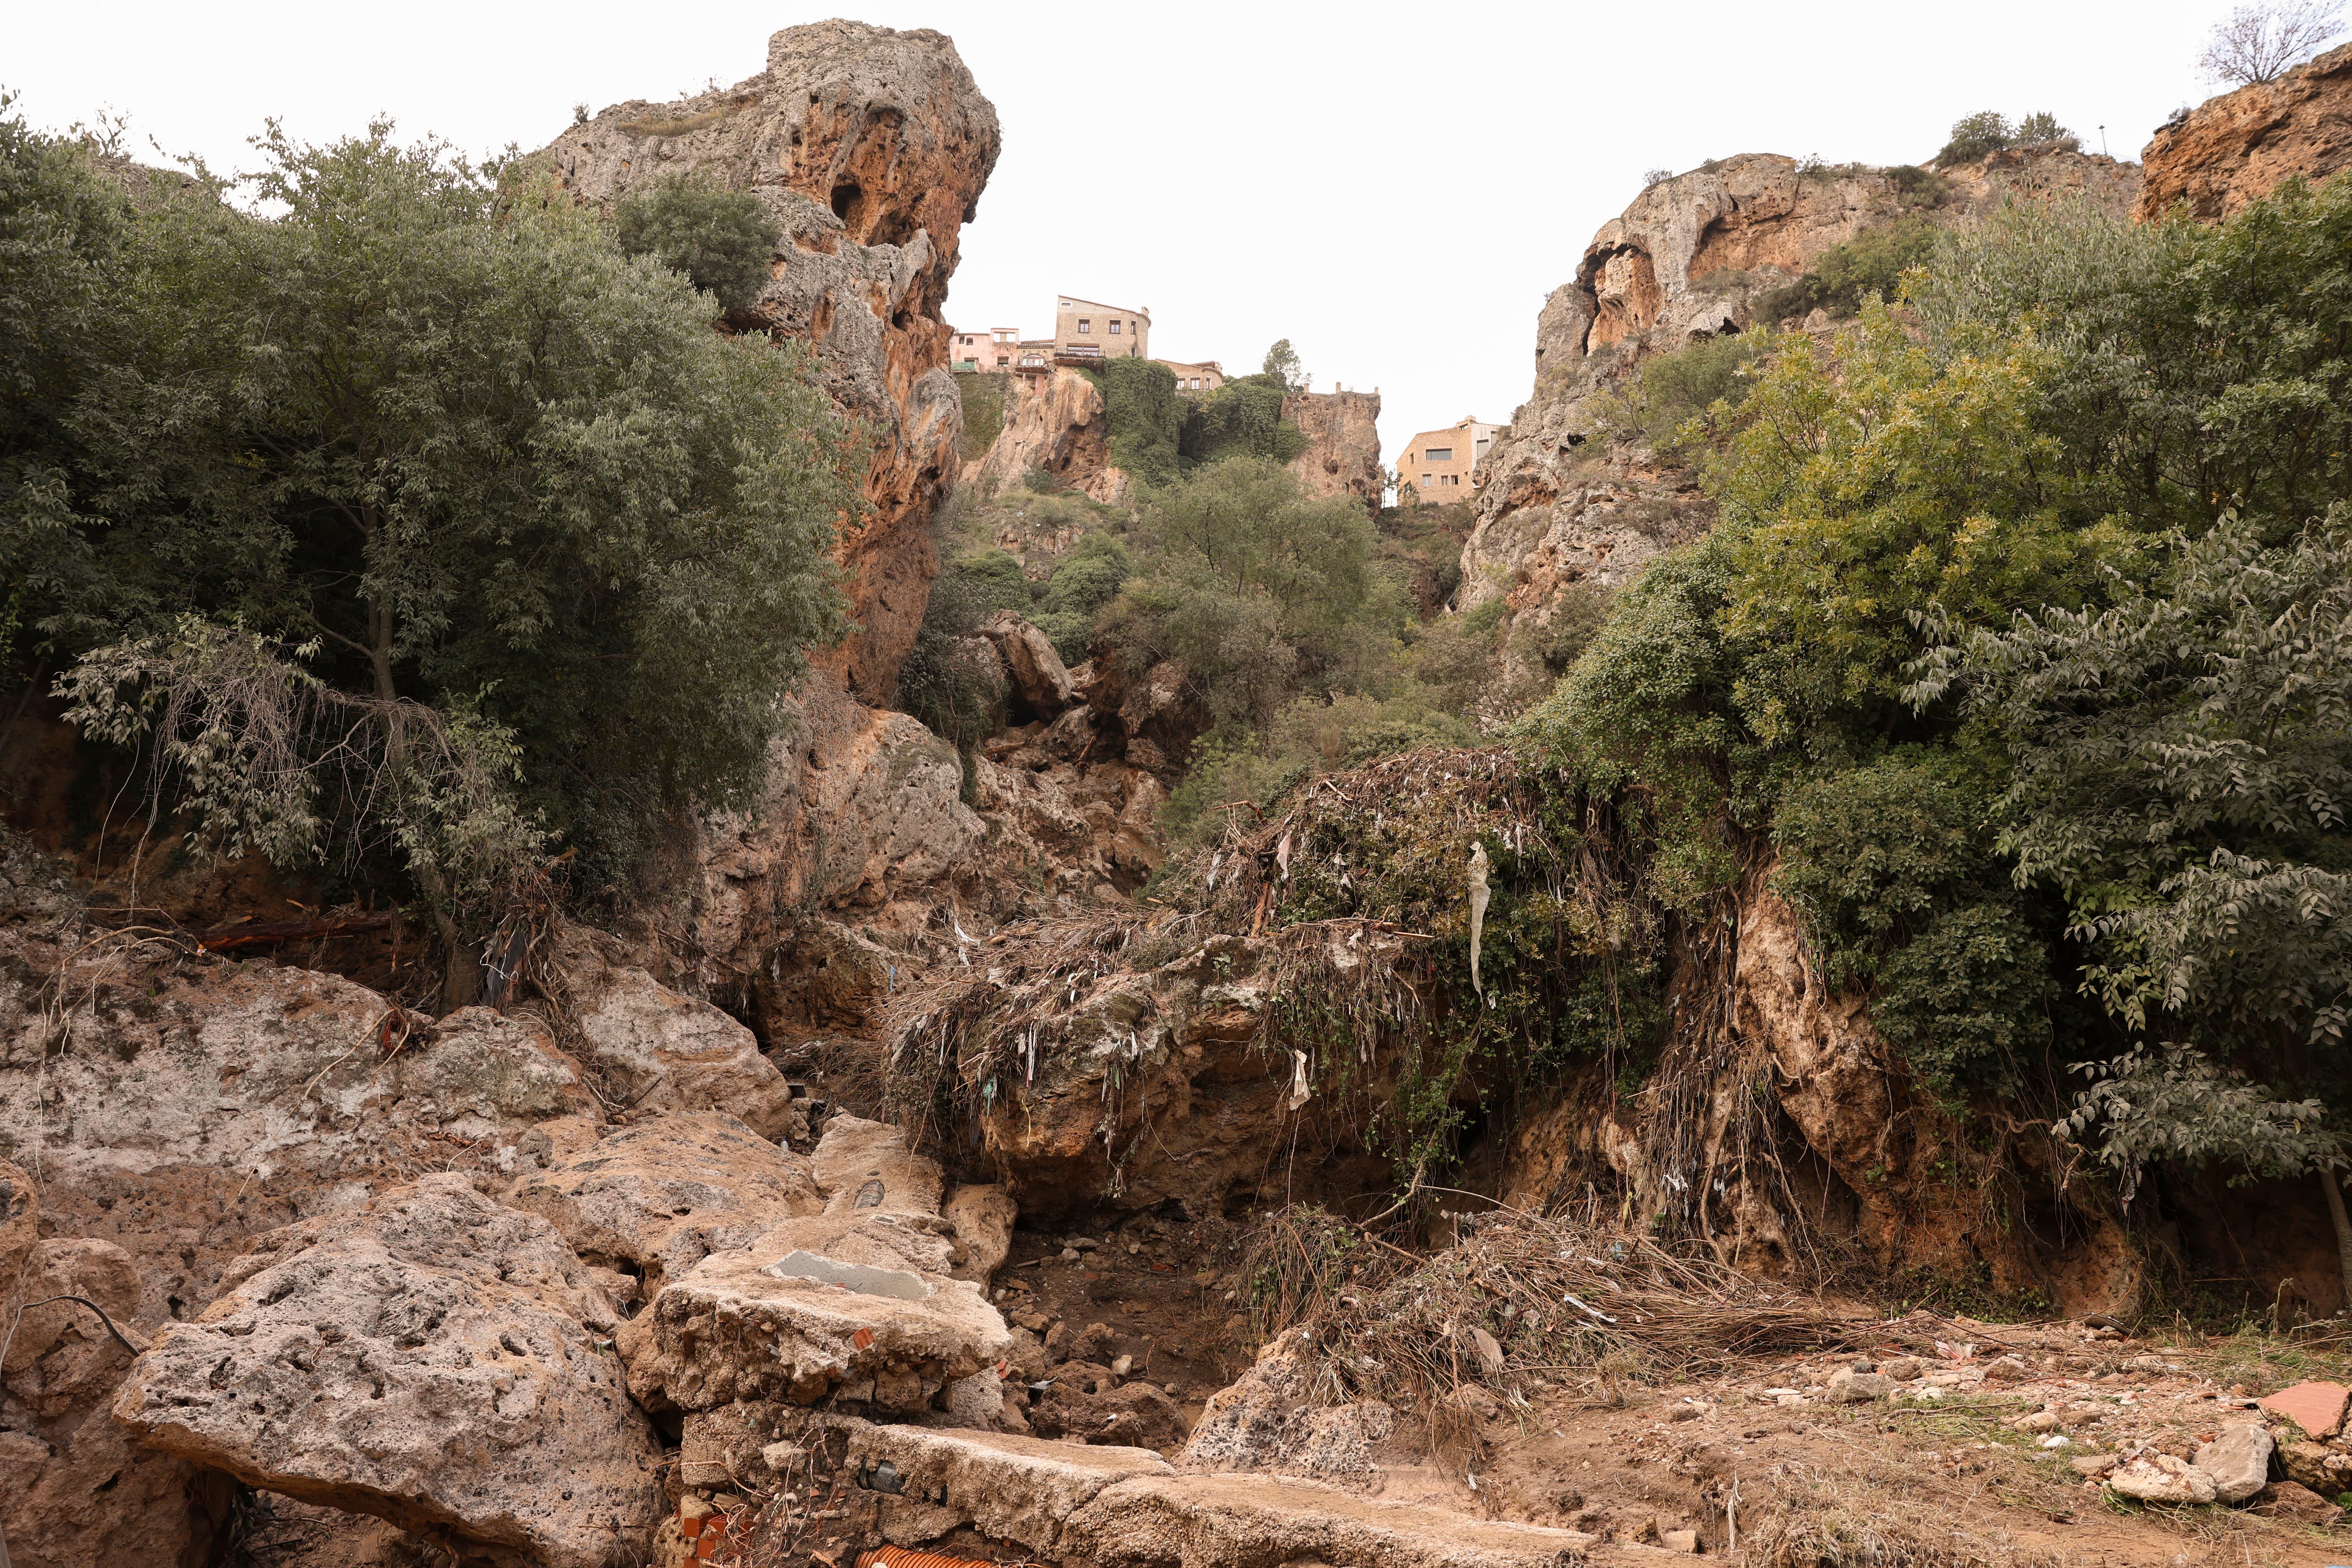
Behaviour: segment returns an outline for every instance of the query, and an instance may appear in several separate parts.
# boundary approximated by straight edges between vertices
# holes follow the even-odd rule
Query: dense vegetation
[[[324,147],[267,135],[248,210],[210,179],[138,208],[84,151],[0,123],[0,322],[10,375],[0,448],[0,654],[23,679],[55,682],[84,731],[142,749],[160,801],[190,810],[199,845],[312,861],[424,898],[450,948],[452,996],[467,987],[466,952],[511,888],[564,847],[598,884],[625,879],[653,825],[688,805],[740,799],[755,784],[804,648],[845,626],[827,553],[835,521],[856,504],[849,446],[798,352],[714,333],[711,320],[773,242],[738,196],[684,184],[662,185],[615,228],[518,167],[474,168],[436,144],[398,145],[386,127]]]
[[[1726,390],[1680,430],[1721,510],[1708,538],[1660,560],[1618,599],[1588,652],[1520,727],[1521,737],[1642,835],[1646,896],[1697,920],[1759,866],[1801,914],[1826,979],[1868,993],[1878,1028],[1956,1113],[2005,1125],[2021,1107],[2056,1118],[2130,1187],[2168,1161],[2286,1176],[2339,1163],[2352,1090],[2342,1033],[2352,994],[2349,655],[2352,651],[2352,179],[2309,191],[2292,184],[2217,228],[2179,220],[2137,226],[2067,206],[2023,205],[1937,247],[1910,277],[1905,316],[1868,295],[1847,330],[1695,348],[1679,372],[1646,374],[1622,417],[1645,427],[1711,384]]]

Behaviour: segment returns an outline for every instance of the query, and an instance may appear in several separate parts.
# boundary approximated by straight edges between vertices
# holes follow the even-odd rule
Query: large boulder
[[[701,173],[759,195],[783,233],[770,280],[738,323],[798,340],[814,351],[827,393],[873,443],[864,488],[871,509],[842,530],[839,548],[856,633],[829,663],[859,695],[885,700],[919,626],[937,564],[929,517],[961,469],[961,396],[948,365],[950,332],[940,317],[960,241],[1000,151],[997,116],[945,35],[832,20],[787,28],[770,37],[765,69],[732,87],[660,103],[638,100],[613,106],[558,137],[542,154],[566,188],[604,205],[670,174]]]
[[[811,1159],[816,1183],[825,1194],[824,1213],[832,1215],[867,1212],[898,1215],[935,1216],[940,1214],[943,1177],[939,1163],[910,1149],[904,1129],[844,1113],[830,1119]],[[920,1227],[937,1232],[947,1227],[934,1225]]]
[[[821,1212],[825,1202],[810,1173],[809,1161],[761,1138],[736,1118],[718,1112],[667,1112],[625,1129],[518,1180],[506,1201],[548,1219],[583,1261],[638,1277],[647,1296],[712,1253],[747,1247],[783,1220]]]
[[[455,1173],[431,1176],[345,1211],[270,1232],[232,1272],[227,1291],[193,1322],[166,1326],[121,1384],[113,1415],[143,1444],[307,1502],[378,1516],[414,1531],[445,1531],[490,1554],[549,1568],[610,1568],[644,1540],[661,1504],[653,1472],[659,1439],[628,1398],[608,1336],[618,1321],[612,1305],[546,1220],[493,1204]]]
[[[2229,1504],[2242,1503],[2252,1498],[2269,1483],[2269,1470],[2275,1443],[2266,1427],[2255,1423],[2243,1423],[2225,1428],[2213,1441],[2200,1446],[2191,1463],[2212,1481],[2217,1501]]]
[[[977,1284],[950,1279],[951,1249],[945,1238],[911,1222],[923,1216],[856,1210],[780,1225],[749,1249],[712,1255],[670,1283],[620,1333],[631,1389],[648,1407],[704,1411],[740,1401],[774,1400],[807,1406],[829,1399],[904,1415],[929,1408],[949,1385],[1002,1360],[1013,1346],[1011,1331]]]
[[[2182,205],[2198,220],[2210,222],[2228,217],[2292,177],[2316,183],[2352,166],[2352,44],[2347,44],[2284,73],[2274,81],[2250,85],[2214,98],[2158,129],[2141,154],[2145,175],[2136,215],[2144,221],[2158,219]]]
[[[618,942],[583,927],[571,927],[558,943],[554,973],[576,1034],[575,1047],[584,1066],[604,1081],[608,1100],[629,1111],[666,1110],[718,1111],[736,1117],[765,1139],[788,1133],[794,1117],[790,1088],[749,1029],[715,1006],[664,986],[643,969],[624,962]]]
[[[981,634],[993,646],[1005,672],[1015,720],[1051,720],[1064,711],[1075,700],[1072,676],[1045,634],[1013,610],[1001,611],[981,626]]]

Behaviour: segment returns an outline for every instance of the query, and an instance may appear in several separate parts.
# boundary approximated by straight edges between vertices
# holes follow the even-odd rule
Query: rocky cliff
[[[2157,218],[2185,204],[2191,216],[2205,222],[2224,218],[2291,177],[2315,181],[2352,166],[2352,44],[2345,45],[2285,73],[2275,82],[2252,85],[2215,98],[2159,128],[2142,153],[2146,176],[2137,209],[2141,220]]]
[[[1376,424],[1381,403],[1378,393],[1336,391],[1328,394],[1292,393],[1284,401],[1281,416],[1297,426],[1309,446],[1288,465],[1309,493],[1320,497],[1352,495],[1375,510],[1381,506],[1383,489],[1381,446]]]
[[[1040,471],[1093,500],[1116,506],[1129,500],[1133,487],[1127,474],[1110,464],[1105,402],[1098,387],[1086,374],[1070,368],[1055,368],[1046,374],[1013,374],[1006,395],[1007,405],[1000,432],[984,454],[962,466],[961,481],[990,497],[1020,483],[1033,471]]]
[[[592,202],[608,203],[665,174],[699,170],[761,195],[785,235],[768,286],[733,324],[806,342],[815,353],[829,393],[873,444],[866,488],[871,510],[845,529],[839,550],[857,629],[831,662],[853,691],[886,695],[919,626],[937,563],[927,525],[961,467],[961,413],[940,314],[964,223],[971,221],[1001,146],[997,116],[945,35],[834,20],[785,29],[772,37],[766,69],[731,88],[661,104],[637,100],[614,106],[562,134],[542,153],[565,187]]]
[[[1463,552],[1459,609],[1506,598],[1513,620],[1543,626],[1567,584],[1587,581],[1615,586],[1658,552],[1685,542],[1706,525],[1707,510],[1689,471],[1593,438],[1591,400],[1624,384],[1645,360],[1685,347],[1696,339],[1748,328],[1760,298],[1802,275],[1827,249],[1915,213],[1938,223],[1960,222],[2015,195],[2087,198],[2121,214],[2139,196],[2139,169],[2107,158],[2065,153],[2002,153],[1939,174],[1941,190],[1921,198],[1919,183],[1862,166],[1808,170],[1785,156],[1748,153],[1652,184],[1593,236],[1570,280],[1549,295],[1537,320],[1534,391],[1491,448],[1473,531]]]

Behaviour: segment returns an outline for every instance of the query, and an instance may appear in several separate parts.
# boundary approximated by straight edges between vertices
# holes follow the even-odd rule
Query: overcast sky
[[[1963,112],[2051,110],[2096,149],[2132,159],[2174,106],[2210,95],[2192,63],[2224,3],[1979,0],[1970,5],[1515,5],[1073,4],[1054,0],[888,0],[846,13],[878,25],[945,30],[1000,111],[1004,151],[965,240],[947,312],[958,327],[1046,332],[1057,293],[1150,309],[1155,355],[1255,370],[1272,339],[1290,337],[1318,387],[1380,388],[1383,447],[1391,461],[1414,432],[1464,416],[1506,420],[1531,387],[1534,315],[1597,228],[1637,194],[1643,171],[1751,151],[1887,163],[1926,160]],[[772,30],[842,12],[781,1],[702,0],[691,5],[415,1],[383,6],[80,0],[15,10],[0,78],[35,124],[60,129],[108,104],[131,114],[132,138],[247,167],[245,140],[271,114],[309,140],[359,131],[376,111],[475,151],[544,145],[571,121],[571,106],[668,97],[757,73]]]

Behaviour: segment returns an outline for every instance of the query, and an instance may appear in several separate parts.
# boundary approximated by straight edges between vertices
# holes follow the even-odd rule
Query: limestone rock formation
[[[910,1150],[905,1129],[845,1114],[835,1115],[828,1123],[811,1161],[816,1180],[825,1195],[824,1214],[836,1215],[861,1214],[928,1216],[940,1214],[943,1177],[939,1162]]]
[[[573,1025],[583,1063],[607,1083],[609,1103],[633,1110],[717,1110],[738,1118],[762,1138],[773,1139],[790,1132],[794,1115],[789,1086],[761,1052],[753,1032],[711,1005],[674,992],[624,960],[621,943],[583,926],[567,926],[558,945],[552,973]]]
[[[1320,497],[1352,495],[1376,511],[1382,501],[1382,458],[1377,423],[1381,403],[1379,393],[1337,391],[1326,394],[1301,392],[1289,394],[1284,401],[1280,416],[1297,425],[1308,442],[1307,447],[1288,465],[1309,494]]]
[[[1018,1213],[1017,1202],[1000,1184],[960,1184],[942,1207],[941,1215],[951,1224],[965,1257],[951,1270],[953,1278],[987,1285],[1008,1254]]]
[[[927,1409],[951,1382],[971,1376],[1002,1358],[1012,1345],[1010,1331],[976,1284],[950,1279],[950,1245],[919,1216],[853,1211],[782,1224],[750,1248],[709,1256],[667,1287],[620,1334],[632,1394],[653,1409],[708,1410],[740,1401],[774,1400],[806,1405],[833,1398],[904,1415]]]
[[[1124,504],[1133,492],[1130,478],[1110,461],[1105,403],[1097,384],[1080,370],[1055,366],[1046,373],[1013,374],[1001,430],[983,455],[963,465],[961,482],[993,496],[1020,484],[1034,471],[1042,471],[1092,500],[1112,505]]]
[[[778,1147],[730,1115],[719,1112],[665,1112],[625,1128],[519,1179],[505,1201],[549,1220],[583,1260],[637,1277],[647,1297],[712,1253],[749,1246],[783,1221],[823,1212],[824,1203],[806,1158]]]
[[[961,468],[961,403],[947,362],[950,332],[940,316],[965,223],[971,222],[1001,147],[997,117],[945,35],[833,20],[783,29],[771,37],[765,70],[732,87],[659,104],[637,100],[611,107],[560,136],[542,153],[565,188],[604,205],[666,174],[701,171],[761,196],[786,236],[771,283],[735,324],[808,342],[833,397],[875,443],[866,487],[872,513],[852,524],[840,544],[857,631],[834,663],[853,691],[885,696],[919,625],[937,563],[927,524]]]
[[[1073,701],[1074,685],[1071,675],[1045,634],[1014,611],[1002,611],[982,626],[981,634],[994,648],[1007,677],[1007,690],[1016,720],[1050,720],[1058,716]]]
[[[2346,44],[2285,73],[2273,82],[2252,85],[2218,96],[2158,129],[2141,154],[2146,174],[2137,212],[2143,221],[2160,217],[2184,203],[2191,216],[2207,223],[2225,218],[2292,177],[2316,182],[2352,167],[2352,44]]]
[[[1963,221],[2013,197],[2088,199],[2121,215],[2139,195],[2137,167],[2081,153],[2003,153],[1938,174],[1945,186],[1935,206],[1916,206],[1887,171],[1858,168],[1809,172],[1786,156],[1748,153],[1652,184],[1595,234],[1570,280],[1549,297],[1537,320],[1534,391],[1488,451],[1455,607],[1465,611],[1501,597],[1514,622],[1547,626],[1569,583],[1619,586],[1656,553],[1697,536],[1712,521],[1691,474],[1638,451],[1610,451],[1591,427],[1591,398],[1622,384],[1646,359],[1751,324],[1756,300],[1802,275],[1822,253],[1868,229],[1918,214],[1938,223]]]
[[[659,1441],[625,1394],[619,1362],[601,1338],[618,1322],[612,1306],[546,1221],[489,1203],[461,1175],[448,1173],[383,1194],[358,1207],[271,1232],[233,1272],[229,1289],[193,1322],[168,1326],[123,1380],[113,1415],[145,1445],[309,1502],[376,1515],[415,1531],[445,1531],[493,1554],[548,1568],[609,1568],[646,1534],[660,1502],[652,1470]]]
[[[1368,1399],[1333,1405],[1318,1401],[1314,1385],[1317,1368],[1292,1330],[1277,1336],[1262,1348],[1254,1365],[1231,1385],[1211,1395],[1182,1451],[1188,1469],[1277,1471],[1341,1485],[1360,1484],[1378,1479],[1374,1455],[1393,1431],[1393,1413],[1386,1404]]]

